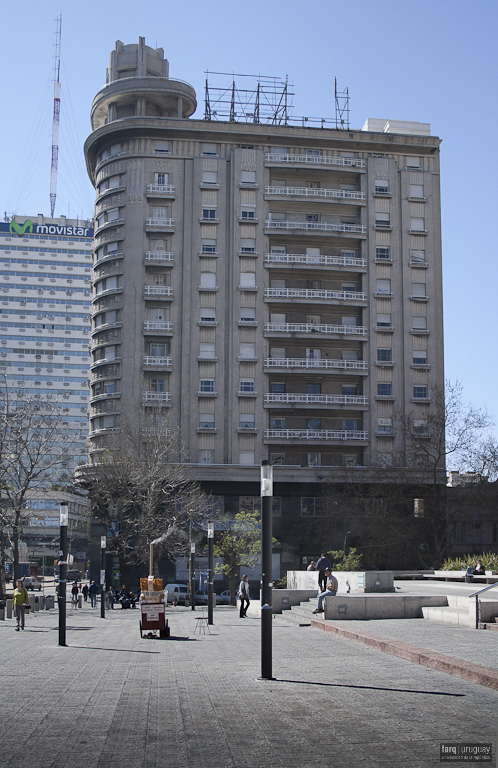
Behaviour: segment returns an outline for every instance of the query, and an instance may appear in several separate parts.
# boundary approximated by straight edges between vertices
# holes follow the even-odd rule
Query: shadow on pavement
[[[308,685],[320,686],[336,688],[342,688],[394,692],[440,696],[459,697],[465,697],[465,694],[445,692],[405,689],[370,686],[365,686],[352,684],[328,683],[310,681],[288,680],[276,678],[276,682],[290,683]]]

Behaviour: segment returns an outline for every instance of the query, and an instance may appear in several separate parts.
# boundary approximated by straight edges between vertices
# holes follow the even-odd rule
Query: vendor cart
[[[162,589],[162,580],[154,579],[154,584],[148,584],[148,579],[141,579],[141,584],[140,607],[141,611],[140,626],[140,637],[155,638],[153,637],[166,638],[170,637],[170,631],[165,613],[167,602],[167,594]],[[147,587],[153,587],[153,589],[147,589]]]

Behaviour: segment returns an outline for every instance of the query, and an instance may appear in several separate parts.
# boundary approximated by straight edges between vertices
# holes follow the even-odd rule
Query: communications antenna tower
[[[50,196],[51,218],[54,218],[54,214],[56,201],[59,142],[60,104],[61,87],[60,82],[60,64],[62,13],[56,20],[56,32],[54,71],[54,101],[52,131],[52,146],[51,169]]]

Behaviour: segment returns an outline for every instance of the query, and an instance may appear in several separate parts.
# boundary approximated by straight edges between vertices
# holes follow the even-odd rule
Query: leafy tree
[[[356,548],[350,548],[347,554],[344,550],[332,551],[328,553],[332,563],[332,569],[338,571],[359,571],[362,555],[357,553]]]

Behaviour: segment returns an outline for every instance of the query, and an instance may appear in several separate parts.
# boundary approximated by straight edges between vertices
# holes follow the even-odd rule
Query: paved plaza
[[[2,657],[0,696],[0,764],[14,768],[218,768],[391,768],[421,768],[440,765],[440,742],[493,743],[493,767],[498,725],[498,691],[406,660],[313,627],[300,627],[277,615],[273,623],[273,681],[260,681],[260,620],[239,618],[236,608],[216,608],[210,634],[193,634],[202,609],[168,608],[171,640],[140,639],[138,610],[108,610],[105,620],[86,603],[82,610],[67,612],[67,648],[58,647],[58,609],[30,614],[24,632],[15,633],[13,619],[0,622]],[[417,620],[343,623],[369,625],[368,631],[423,645],[424,641],[447,654],[476,656],[496,668],[498,633],[438,625]]]

